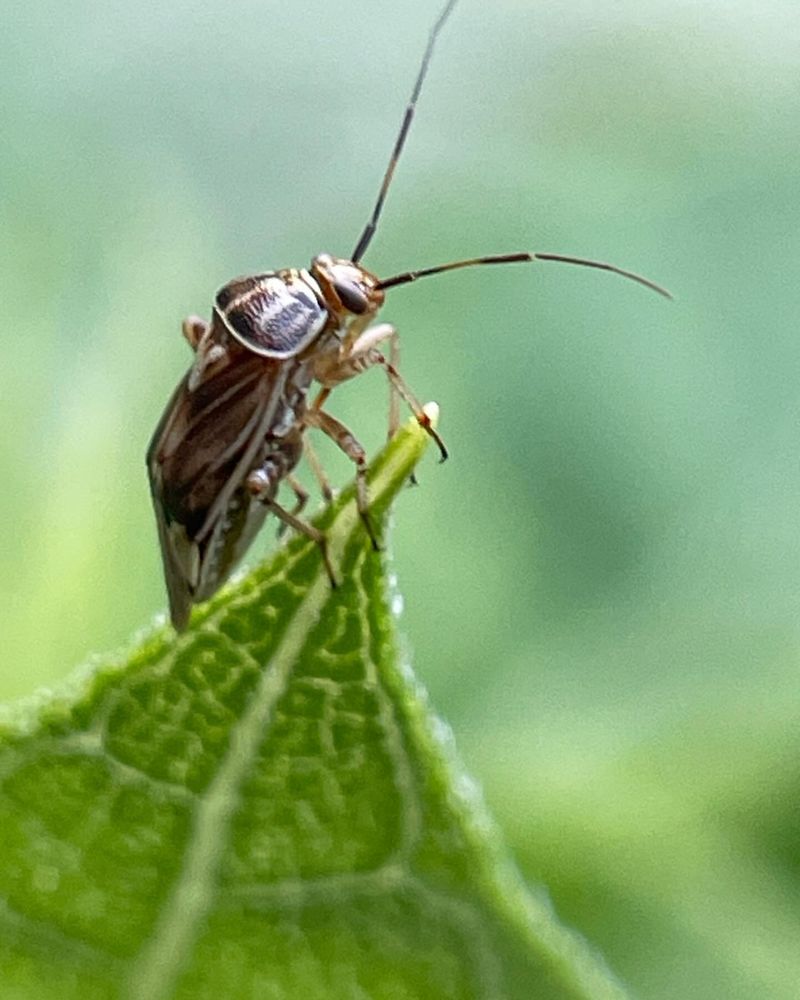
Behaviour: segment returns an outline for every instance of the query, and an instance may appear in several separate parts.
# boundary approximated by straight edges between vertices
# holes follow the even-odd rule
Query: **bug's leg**
[[[195,317],[189,317],[184,323],[183,327],[184,335],[189,342],[195,352],[195,360],[189,375],[188,386],[189,391],[193,391],[201,381],[206,369],[224,357],[227,349],[219,343],[213,343],[211,333],[212,327]],[[199,331],[199,339],[195,341]]]
[[[251,494],[267,506],[284,524],[309,538],[316,543],[320,550],[324,564],[332,586],[337,588],[338,584],[329,556],[327,540],[324,534],[316,528],[283,507],[275,501],[272,494],[276,488],[275,476],[270,474],[270,468],[259,468],[250,473],[246,481],[247,487]]]
[[[354,377],[380,361],[370,358],[370,351],[383,341],[389,340],[389,364],[395,372],[399,372],[400,350],[400,338],[395,327],[387,323],[381,323],[367,329],[354,341],[345,358],[340,360],[338,370],[347,378]],[[399,426],[399,402],[401,397],[394,382],[390,379],[388,438],[392,439]]]
[[[334,492],[317,454],[306,435],[303,440],[303,453],[314,476],[318,484],[323,497],[326,503],[330,503],[334,498]]]
[[[318,546],[332,587],[337,588],[338,582],[329,557],[327,540],[324,534],[310,524],[295,516],[273,500],[267,500],[266,503],[270,510],[285,524],[314,541]]]
[[[379,362],[369,356],[371,350],[386,340],[397,341],[398,335],[394,327],[390,324],[381,323],[371,327],[358,336],[350,346],[343,345],[343,353],[338,357],[323,358],[314,369],[315,379],[324,387],[315,400],[312,408],[319,410],[330,394],[332,388],[360,374]],[[392,357],[398,348],[393,348],[391,353]]]
[[[439,448],[442,462],[447,458],[447,450],[440,436],[432,425],[422,406],[399,373],[392,358],[397,356],[399,339],[397,332],[391,324],[379,324],[370,328],[358,337],[344,357],[325,362],[315,371],[315,377],[324,387],[312,408],[318,412],[331,388],[377,365],[384,368],[392,389],[409,407],[419,423],[434,440]],[[377,345],[390,339],[390,359],[377,349]],[[390,433],[395,429],[391,425],[392,416],[390,412]]]
[[[309,499],[309,494],[293,474],[288,474],[286,480],[295,495],[296,500],[296,504],[291,513],[296,516],[301,513]]]
[[[399,410],[400,396],[394,384],[390,381],[389,419],[388,436],[390,440],[395,434],[399,426],[400,417]],[[399,371],[400,361],[400,342],[398,332],[393,328],[392,333],[389,339],[390,349],[389,362],[394,371]],[[416,481],[412,472],[412,482]]]
[[[339,421],[322,410],[312,407],[306,413],[303,419],[307,427],[315,427],[327,434],[337,445],[356,465],[356,496],[358,512],[374,550],[380,551],[380,546],[374,532],[369,512],[369,507],[366,477],[367,467],[365,450],[351,432]]]
[[[396,369],[385,357],[382,353],[373,348],[368,353],[371,365],[381,365],[386,372],[392,386],[409,407],[420,425],[434,441],[439,449],[441,463],[448,458],[448,451],[442,439],[431,422],[430,418]]]
[[[405,401],[421,426],[435,441],[440,451],[441,461],[447,460],[448,454],[443,441],[431,423],[422,406],[401,376],[391,358],[397,355],[398,333],[391,324],[379,324],[368,329],[358,337],[344,357],[323,364],[315,373],[317,380],[324,386],[323,393],[337,385],[375,366],[380,366],[384,368],[393,391]],[[390,360],[376,346],[387,340],[395,344],[390,350]],[[391,423],[392,417],[390,412],[390,433],[394,432]],[[312,409],[318,409],[319,397]]]
[[[395,328],[389,324],[380,324],[364,332],[365,333],[355,342],[351,354],[362,357],[365,351],[375,347],[379,343],[388,339],[389,343],[389,367],[399,374],[400,352],[400,338]],[[401,397],[395,384],[390,377],[389,382],[389,417],[387,433],[387,439],[391,440],[397,432],[400,420],[399,405]],[[416,473],[412,472],[409,477],[408,483],[413,486],[418,485]],[[441,442],[437,437],[437,442],[441,448]]]
[[[184,337],[193,351],[196,351],[200,343],[208,332],[210,326],[203,319],[194,315],[185,318],[182,324],[182,332]]]
[[[309,493],[296,478],[293,474],[288,474],[286,478],[287,483],[295,494],[296,502],[294,507],[291,511],[292,515],[296,517],[301,513],[309,499]],[[282,537],[287,527],[286,523],[282,522],[278,529],[277,534],[278,538]]]
[[[399,426],[400,417],[399,410],[400,396],[395,385],[390,381],[389,420],[387,437],[390,441],[396,433]],[[389,364],[395,371],[399,372],[400,360],[400,339],[396,329],[392,327],[392,331],[388,338],[390,347],[389,358]],[[412,471],[409,477],[409,485],[416,486],[418,482],[415,471]]]

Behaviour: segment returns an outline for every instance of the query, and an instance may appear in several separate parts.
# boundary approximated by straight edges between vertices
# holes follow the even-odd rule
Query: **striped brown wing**
[[[263,523],[267,508],[253,499],[243,484],[248,474],[264,457],[266,434],[281,415],[286,366],[239,350],[208,367],[197,385],[189,388],[189,374],[180,382],[155,432],[146,457],[160,540],[172,622],[178,630],[186,626],[192,604],[210,597],[227,578]]]

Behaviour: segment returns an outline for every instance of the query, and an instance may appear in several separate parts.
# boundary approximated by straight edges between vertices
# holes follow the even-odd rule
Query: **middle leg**
[[[379,551],[380,546],[374,531],[369,513],[369,507],[366,477],[367,466],[365,450],[349,429],[335,418],[318,408],[312,406],[303,417],[306,426],[317,428],[330,437],[337,445],[356,465],[356,498],[358,511],[374,550]]]

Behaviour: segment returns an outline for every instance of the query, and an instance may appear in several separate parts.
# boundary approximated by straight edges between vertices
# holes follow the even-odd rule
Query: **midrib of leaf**
[[[232,727],[229,746],[205,794],[200,798],[183,868],[163,907],[150,938],[130,969],[129,1000],[168,1000],[195,941],[198,928],[215,895],[217,867],[227,844],[230,821],[238,802],[238,792],[269,726],[274,707],[286,690],[295,663],[309,632],[329,595],[330,582],[321,564],[315,579],[295,613],[271,661],[264,667],[259,687],[239,722]],[[409,765],[393,720],[384,718],[393,736],[392,751],[404,800],[403,821],[406,828],[404,841],[414,837],[408,824],[419,825],[418,809],[412,793]],[[338,514],[335,532],[329,534],[329,551],[334,566],[338,564],[355,530],[364,531],[353,501]],[[406,454],[394,452],[369,485],[373,504],[380,501],[408,463]],[[390,865],[379,871],[376,888],[394,880]],[[379,690],[376,668],[365,648],[365,661]],[[389,711],[382,692],[382,712]],[[213,616],[204,623],[213,628]],[[354,877],[363,883],[364,875]]]

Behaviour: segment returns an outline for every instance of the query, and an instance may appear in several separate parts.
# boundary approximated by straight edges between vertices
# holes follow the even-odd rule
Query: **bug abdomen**
[[[259,460],[232,494],[214,529],[206,541],[200,541],[200,579],[193,595],[194,602],[211,596],[228,577],[240,560],[258,532],[268,512],[268,502],[275,498],[281,481],[298,463],[302,454],[302,441],[299,434],[276,444],[268,439]]]

